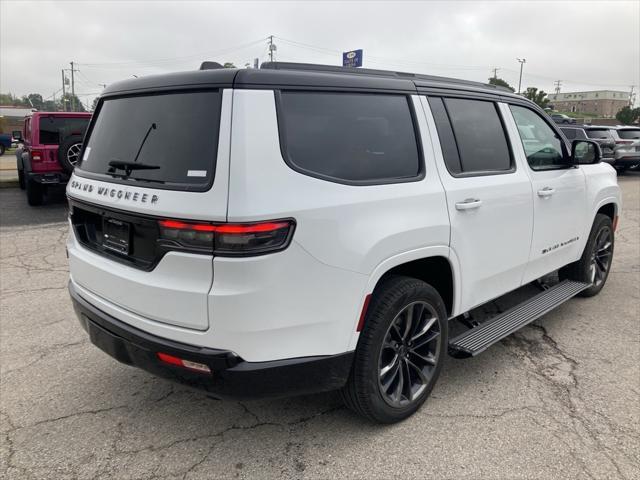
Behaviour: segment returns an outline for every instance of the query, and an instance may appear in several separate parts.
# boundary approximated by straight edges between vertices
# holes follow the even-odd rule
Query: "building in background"
[[[584,114],[590,114],[606,118],[611,118],[615,117],[616,113],[629,104],[629,92],[608,90],[598,90],[596,91],[570,92],[553,93],[548,95],[550,104],[555,110],[563,112],[570,112]]]
[[[22,128],[24,117],[30,114],[37,109],[31,108],[8,106],[4,106],[0,105],[0,118],[4,119],[0,123],[0,128],[5,131],[1,133],[9,133],[14,130],[21,130]]]

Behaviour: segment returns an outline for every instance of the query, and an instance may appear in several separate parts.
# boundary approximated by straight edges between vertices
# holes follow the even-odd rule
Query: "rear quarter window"
[[[422,162],[409,98],[404,95],[356,93],[302,92],[277,92],[278,114],[282,152],[286,162],[295,170],[308,175],[340,183],[355,184],[375,184],[408,181],[422,178]]]

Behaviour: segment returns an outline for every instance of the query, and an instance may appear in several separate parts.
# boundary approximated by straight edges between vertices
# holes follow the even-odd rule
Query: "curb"
[[[17,179],[10,179],[12,180],[0,181],[0,189],[5,188],[17,188],[19,187],[19,183]]]

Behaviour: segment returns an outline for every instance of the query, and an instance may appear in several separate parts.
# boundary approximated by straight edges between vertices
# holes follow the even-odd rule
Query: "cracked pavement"
[[[601,295],[590,299],[574,299],[469,361],[448,359],[431,397],[418,413],[398,426],[373,426],[346,410],[335,393],[295,398],[246,402],[221,402],[114,361],[91,345],[76,320],[66,291],[67,271],[64,241],[67,229],[64,196],[60,191],[46,207],[28,208],[23,193],[16,189],[0,189],[0,477],[10,479],[37,478],[75,479],[322,478],[568,478],[640,478],[640,174],[629,174],[619,178],[624,193],[624,209],[617,235],[613,270]]]

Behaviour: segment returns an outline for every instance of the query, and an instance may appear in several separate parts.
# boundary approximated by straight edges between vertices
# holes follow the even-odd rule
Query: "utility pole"
[[[632,108],[635,102],[635,96],[634,91],[635,85],[631,85],[630,87],[629,100],[629,107]]]
[[[273,42],[273,35],[270,35],[269,38],[269,48],[268,46],[270,62],[273,62],[273,55],[274,53],[277,49],[276,45]]]
[[[517,58],[517,60],[520,64],[520,71],[518,89],[518,94],[522,93],[521,92],[521,84],[522,80],[523,66],[525,62],[526,64],[526,59],[521,59]]]
[[[63,68],[61,72],[62,74],[62,98],[61,100],[63,111],[66,111],[65,98],[66,100],[65,83],[65,77],[64,70]]]
[[[501,68],[497,67],[494,67],[493,70],[493,78],[496,79],[497,79],[497,71]]]
[[[554,83],[556,87],[555,89],[555,93],[558,94],[560,93],[561,86],[562,84],[562,80],[556,80]]]
[[[74,62],[72,61],[70,62],[71,68],[71,83],[72,95],[71,99],[72,105],[72,111],[76,112],[75,97],[75,89],[74,76],[74,72],[78,70],[74,70]]]

